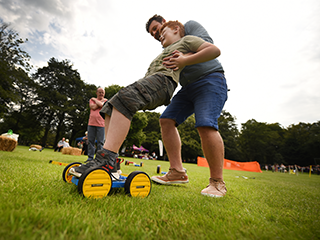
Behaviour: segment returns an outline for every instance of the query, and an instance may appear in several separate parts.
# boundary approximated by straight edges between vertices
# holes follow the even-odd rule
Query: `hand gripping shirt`
[[[156,73],[162,73],[167,76],[172,78],[178,85],[179,80],[180,72],[183,70],[181,69],[174,71],[171,69],[167,69],[162,63],[164,58],[170,55],[173,51],[177,50],[183,53],[194,52],[198,51],[197,50],[205,41],[199,37],[188,35],[189,36],[185,36],[176,42],[170,45],[165,48],[164,49],[161,54],[156,57],[151,63],[145,76],[146,77],[150,76]]]

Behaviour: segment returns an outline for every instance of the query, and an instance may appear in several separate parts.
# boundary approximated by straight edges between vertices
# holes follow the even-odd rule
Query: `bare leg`
[[[179,171],[183,171],[184,170],[182,165],[181,150],[181,142],[179,133],[175,125],[175,121],[171,119],[160,118],[160,123],[163,142],[168,155],[169,160],[170,164],[170,168],[174,168]]]
[[[75,167],[70,169],[70,173],[78,177],[85,171],[89,168],[98,166],[99,167],[103,166],[107,171],[113,174],[111,177],[117,179],[119,174],[120,169],[118,165],[119,161],[117,161],[118,151],[126,137],[128,133],[130,127],[131,121],[122,114],[114,107],[111,116],[106,116],[105,121],[105,142],[102,148],[108,150],[106,155],[103,150],[97,152],[95,160],[79,166],[80,167]]]
[[[175,121],[171,119],[164,119],[160,119],[161,130],[163,142],[167,152],[169,159],[170,165],[170,169],[165,175],[161,176],[151,176],[151,180],[160,184],[164,184],[168,185],[173,184],[184,184],[189,182],[188,177],[184,170],[182,165],[181,152],[181,142],[180,138],[179,133],[175,125]]]
[[[223,173],[224,151],[224,145],[223,141],[219,132],[213,128],[209,127],[197,127],[201,139],[203,152],[208,162],[208,163],[210,170],[210,177],[214,179],[219,179],[223,180]]]
[[[110,120],[110,116],[105,114],[105,139],[106,141],[109,126]]]
[[[118,153],[119,150],[129,131],[130,127],[131,121],[127,118],[115,108],[113,108],[112,114],[109,121],[105,119],[105,123],[108,124],[107,128],[106,137],[105,135],[106,139],[103,148],[109,150],[113,152]]]

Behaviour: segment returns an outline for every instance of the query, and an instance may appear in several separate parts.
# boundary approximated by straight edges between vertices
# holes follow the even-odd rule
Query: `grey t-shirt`
[[[215,72],[224,72],[223,68],[221,64],[217,59],[214,59],[203,63],[187,66],[185,67],[180,74],[180,85],[185,86],[196,81],[209,74]],[[208,42],[213,43],[213,42],[210,36],[202,25],[196,22],[197,21],[190,20],[184,25],[185,29],[185,35],[190,35],[197,36]]]

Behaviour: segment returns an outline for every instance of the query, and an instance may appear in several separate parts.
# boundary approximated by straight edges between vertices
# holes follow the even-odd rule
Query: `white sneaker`
[[[225,195],[227,191],[225,184],[226,183],[222,180],[217,180],[210,178],[209,180],[209,184],[206,188],[201,191],[201,194],[206,196],[213,197],[221,197],[225,196]]]

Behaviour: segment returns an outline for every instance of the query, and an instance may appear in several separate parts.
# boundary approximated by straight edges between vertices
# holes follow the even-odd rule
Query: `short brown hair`
[[[169,21],[163,24],[160,30],[160,34],[162,32],[165,27],[169,27],[169,28],[173,29],[177,26],[179,26],[180,30],[179,31],[180,37],[181,37],[185,36],[185,32],[184,25],[178,21],[177,20],[175,21]]]
[[[152,21],[154,21],[154,20],[160,23],[163,23],[161,22],[165,19],[161,16],[156,14],[154,16],[150,18],[146,24],[146,29],[148,33],[150,33],[149,30],[150,24],[151,26]]]

